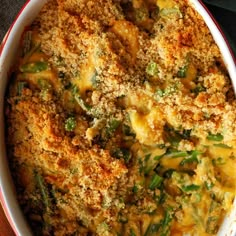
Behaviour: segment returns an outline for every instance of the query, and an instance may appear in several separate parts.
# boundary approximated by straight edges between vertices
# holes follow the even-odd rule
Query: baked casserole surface
[[[137,236],[162,235],[216,235],[225,215],[230,212],[235,195],[236,171],[236,102],[233,89],[219,50],[203,20],[187,0],[49,0],[42,9],[34,22],[23,33],[16,64],[13,70],[6,98],[7,147],[10,166],[15,183],[19,202],[26,217],[35,235],[121,235]]]

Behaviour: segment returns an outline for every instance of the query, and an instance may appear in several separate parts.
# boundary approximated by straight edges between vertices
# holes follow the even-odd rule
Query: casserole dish
[[[1,52],[0,67],[1,75],[1,98],[0,102],[1,108],[1,113],[0,122],[4,128],[3,108],[5,88],[7,83],[8,73],[14,61],[14,56],[18,46],[17,42],[18,42],[25,27],[31,23],[37,13],[43,5],[45,1],[37,2],[39,1],[29,1],[24,8],[4,40]],[[1,161],[1,201],[7,216],[13,228],[17,235],[29,235],[30,232],[24,220],[15,198],[14,189],[12,184],[10,184],[11,180],[10,174],[8,168],[4,140],[4,131],[2,128],[1,133],[1,141],[0,145]],[[235,75],[236,75],[234,59],[226,42],[215,23],[199,1],[192,1],[194,8],[201,14],[211,31],[217,44],[221,51],[227,68],[233,84],[235,88]],[[233,209],[231,215],[227,216],[219,232],[219,235],[235,235],[235,209]]]

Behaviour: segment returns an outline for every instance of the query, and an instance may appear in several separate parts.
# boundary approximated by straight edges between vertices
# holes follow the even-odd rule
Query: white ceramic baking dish
[[[30,24],[38,13],[46,0],[28,0],[18,15],[4,39],[0,48],[0,128],[0,199],[6,215],[16,235],[30,236],[31,232],[24,218],[16,199],[16,196],[9,169],[6,154],[4,136],[4,96],[10,69],[14,61],[20,38],[24,28]],[[232,81],[235,90],[236,92],[236,70],[235,59],[223,34],[216,22],[204,6],[202,2],[197,0],[190,0],[190,1],[194,8],[198,11],[205,21],[209,28],[215,40],[221,51],[225,63]],[[221,236],[236,236],[236,199],[232,211],[225,219],[218,233]]]

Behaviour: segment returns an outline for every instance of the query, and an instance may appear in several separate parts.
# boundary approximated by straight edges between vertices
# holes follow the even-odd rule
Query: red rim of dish
[[[203,7],[212,20],[216,26],[218,30],[222,36],[227,46],[234,61],[235,64],[236,62],[236,55],[234,55],[233,51],[223,31],[218,23],[212,14],[201,0],[199,0],[199,2]],[[12,29],[18,19],[28,4],[29,4],[30,0],[27,0],[27,1],[23,6],[17,15],[15,19],[11,25],[2,42],[0,45],[0,57],[2,53],[7,40]],[[1,191],[0,192],[0,200],[5,214],[12,228],[16,235],[17,235],[17,230],[14,223],[13,222],[9,212],[5,201],[3,195]]]
[[[12,29],[20,16],[26,7],[30,2],[30,0],[27,0],[27,1],[23,6],[16,16],[14,20],[6,34],[4,38],[3,39],[2,43],[0,45],[0,55],[1,57],[4,48],[9,36]],[[3,210],[10,225],[15,234],[18,235],[18,232],[16,227],[15,226],[14,221],[13,223],[12,218],[7,206],[7,205],[4,199],[2,191],[0,191],[0,200]]]
[[[227,46],[232,57],[235,64],[236,64],[236,56],[233,51],[229,42],[226,36],[221,27],[212,14],[203,2],[202,0],[198,0],[199,2],[203,7],[214,23],[218,30],[222,36]]]

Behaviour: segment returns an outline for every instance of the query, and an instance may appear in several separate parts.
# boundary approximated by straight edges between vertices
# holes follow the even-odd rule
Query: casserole
[[[224,57],[226,65],[228,69],[234,84],[235,69],[235,65],[232,57],[228,48],[223,39],[219,33],[216,26],[215,25],[204,10],[202,6],[202,5],[197,2],[193,2],[194,5],[196,9],[200,12],[201,12],[203,17],[207,18],[209,19],[205,21],[210,25],[208,25],[212,31],[214,36],[215,35],[217,31],[217,35],[215,38],[221,50],[226,56],[227,57]],[[13,214],[15,215],[9,217],[13,219],[15,218],[13,217],[16,216],[15,220],[11,221],[14,225],[15,222],[18,228],[14,227],[15,228],[17,232],[22,232],[17,230],[21,230],[26,228],[19,225],[17,213],[15,213],[11,210],[8,210],[14,206],[14,209],[18,209],[19,213],[19,209],[13,205],[14,200],[11,201],[7,192],[7,187],[4,178],[1,178],[2,196],[3,203],[7,203],[5,209],[13,215]],[[17,24],[13,26],[13,28],[11,32],[7,37],[5,45],[3,48],[1,59],[1,74],[2,78],[6,77],[7,72],[9,68],[9,67],[5,66],[7,62],[6,58],[10,61],[11,57],[10,58],[11,53],[8,52],[8,57],[6,57],[6,52],[7,48],[9,48],[11,36],[11,34],[13,38],[17,33],[16,32],[14,36],[14,28]],[[231,223],[226,221],[225,226],[220,230],[225,233],[225,229],[227,228],[228,229]],[[26,7],[24,11],[25,12],[33,3],[33,1],[31,1]],[[4,89],[6,85],[6,79],[1,88],[2,89]],[[4,152],[4,143],[2,143],[1,147]],[[23,28],[20,28],[19,31],[19,36],[23,29]],[[26,25],[28,25],[27,19],[23,18],[26,20]],[[20,22],[21,16],[17,22],[21,23]],[[3,98],[0,103],[3,104]],[[15,41],[18,38],[14,38]],[[12,51],[15,48],[11,48]],[[5,171],[1,171],[2,174]],[[4,165],[4,161],[3,159],[3,163]],[[25,16],[24,13],[23,16]],[[21,25],[23,27],[24,25]],[[36,3],[35,4],[38,6]]]

